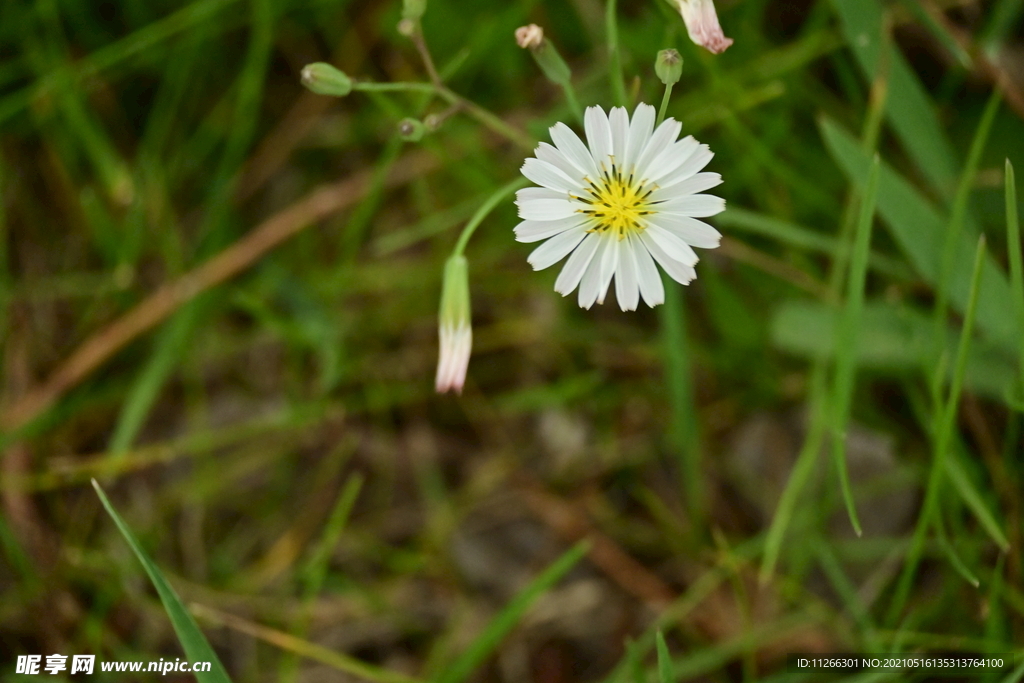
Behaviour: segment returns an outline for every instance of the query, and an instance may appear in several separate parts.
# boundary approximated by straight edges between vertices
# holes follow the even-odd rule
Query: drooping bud
[[[400,121],[398,125],[398,132],[400,137],[404,140],[410,142],[416,142],[422,139],[427,130],[426,126],[422,121],[412,118],[405,118]]]
[[[339,97],[347,96],[352,91],[352,81],[348,76],[331,65],[323,62],[317,62],[305,66],[301,72],[301,82],[308,89],[317,94]]]
[[[714,5],[713,0],[668,0],[681,14],[687,28],[689,36],[694,43],[702,46],[714,54],[718,54],[726,50],[733,43],[732,39],[725,37],[718,20]]]
[[[541,70],[549,80],[558,85],[565,85],[569,83],[571,78],[571,72],[569,67],[550,40],[545,38],[541,27],[532,24],[518,28],[515,33],[517,44],[525,49],[529,49],[535,61]]]
[[[515,32],[516,41],[519,47],[526,49],[533,49],[539,47],[544,39],[543,29],[539,26],[535,24],[529,24],[531,25],[519,27]]]
[[[439,312],[439,358],[435,382],[435,388],[438,394],[453,390],[460,394],[465,380],[472,347],[472,331],[467,259],[461,255],[453,255],[446,262],[444,270],[441,300]]]
[[[664,85],[673,85],[680,80],[682,72],[682,59],[679,53],[674,49],[665,49],[658,52],[655,68],[656,75]]]
[[[426,9],[427,0],[403,0],[403,10],[402,14],[403,18],[414,21],[418,21],[423,15]]]

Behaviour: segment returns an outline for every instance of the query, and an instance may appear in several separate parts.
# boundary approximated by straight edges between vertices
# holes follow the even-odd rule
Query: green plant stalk
[[[974,135],[966,163],[955,193],[949,223],[945,231],[934,312],[935,328],[934,340],[937,345],[945,339],[951,283],[950,282],[956,250],[967,212],[969,195],[975,179],[981,155],[984,150],[991,128],[1001,100],[1000,91],[996,88],[990,97]],[[941,346],[933,350],[936,360],[941,351]]]
[[[839,478],[844,501],[851,524],[858,536],[863,535],[850,485],[845,448],[846,427],[848,423],[854,384],[858,338],[864,302],[864,292],[871,235],[878,185],[880,162],[877,154],[870,170],[855,234],[853,255],[848,281],[846,304],[839,321],[836,337],[836,363],[833,392],[830,403],[833,409],[832,432],[832,453]]]
[[[670,100],[673,87],[674,84],[665,84],[665,88],[661,104],[659,109],[656,126],[661,124],[664,120]]]
[[[966,367],[966,362],[973,329],[982,264],[985,251],[985,239],[983,234],[979,239],[974,261],[968,305],[957,351],[952,384],[947,402],[942,407],[941,419],[936,421],[936,431],[933,435],[933,459],[924,501],[891,605],[887,620],[888,624],[895,624],[908,598],[912,582],[923,552],[928,528],[937,512],[941,486],[945,469],[945,463],[950,445]]]
[[[626,107],[628,101],[625,84],[621,59],[617,21],[617,0],[607,0],[605,21],[606,27],[606,37],[609,56],[609,76],[615,101],[618,106]]]
[[[214,651],[191,615],[158,567],[146,553],[128,526],[115,510],[97,481],[93,479],[92,484],[103,506],[111,517],[121,534],[143,566],[159,596],[188,659],[194,662],[211,662],[210,672],[198,672],[194,675],[199,683],[230,683],[230,679]]]
[[[500,188],[490,195],[471,218],[462,231],[451,255],[456,256],[463,255],[469,240],[477,228],[483,221],[506,197],[519,189],[525,187],[530,183],[524,178],[518,178]]]
[[[937,511],[935,518],[935,527],[936,539],[940,548],[946,556],[952,567],[964,580],[975,588],[980,588],[980,581],[977,576],[960,557],[951,542],[945,529],[945,524],[942,517],[941,511]]]
[[[515,597],[488,623],[469,647],[437,678],[436,683],[461,683],[467,679],[476,667],[488,657],[540,596],[552,587],[576,565],[590,549],[590,543],[585,540],[578,543],[560,557],[532,581]]]

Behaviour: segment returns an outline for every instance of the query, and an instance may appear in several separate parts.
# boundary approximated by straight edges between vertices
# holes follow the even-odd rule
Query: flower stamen
[[[642,217],[652,214],[652,204],[648,199],[657,186],[645,180],[635,181],[635,169],[630,169],[628,175],[623,173],[624,169],[617,165],[614,158],[610,156],[610,168],[601,163],[601,174],[598,183],[588,177],[583,178],[586,185],[584,189],[589,197],[570,195],[572,199],[585,203],[588,207],[576,211],[586,215],[593,220],[588,232],[613,234],[620,240],[624,239],[628,232],[638,233],[645,229],[646,224]]]

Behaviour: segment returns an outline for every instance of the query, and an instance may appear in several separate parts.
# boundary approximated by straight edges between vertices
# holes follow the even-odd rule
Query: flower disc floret
[[[621,309],[635,310],[641,297],[651,307],[664,302],[664,291],[655,261],[676,281],[686,285],[695,277],[698,258],[692,247],[716,248],[722,235],[699,219],[715,215],[725,209],[725,201],[702,192],[722,183],[718,173],[701,172],[714,155],[691,136],[678,140],[682,124],[670,118],[655,129],[655,110],[651,105],[639,104],[631,119],[624,108],[613,108],[607,116],[601,107],[588,107],[585,117],[586,144],[561,122],[550,129],[553,145],[542,142],[531,158],[526,159],[521,172],[538,186],[519,190],[516,201],[522,221],[514,231],[519,242],[545,241],[527,259],[537,271],[569,257],[556,281],[554,289],[564,296],[579,288],[578,302],[583,309],[602,302],[613,279]]]

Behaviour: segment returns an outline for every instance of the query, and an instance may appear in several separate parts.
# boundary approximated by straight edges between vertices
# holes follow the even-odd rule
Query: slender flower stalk
[[[720,244],[721,233],[697,218],[713,216],[726,208],[723,198],[701,193],[722,183],[719,173],[700,172],[714,155],[691,136],[677,140],[682,125],[671,117],[655,129],[655,107],[640,103],[631,120],[624,108],[613,108],[609,116],[597,105],[586,110],[585,127],[588,144],[584,144],[566,124],[558,123],[549,130],[555,146],[543,142],[521,168],[524,176],[539,186],[519,190],[516,201],[522,221],[515,229],[516,239],[522,242],[546,241],[527,258],[535,270],[544,269],[569,256],[555,283],[555,290],[564,296],[579,288],[578,304],[585,309],[603,301],[614,276],[617,302],[622,310],[636,310],[640,297],[651,307],[664,302],[664,290],[655,261],[678,283],[687,284],[695,278],[698,258],[692,247],[715,248]]]

